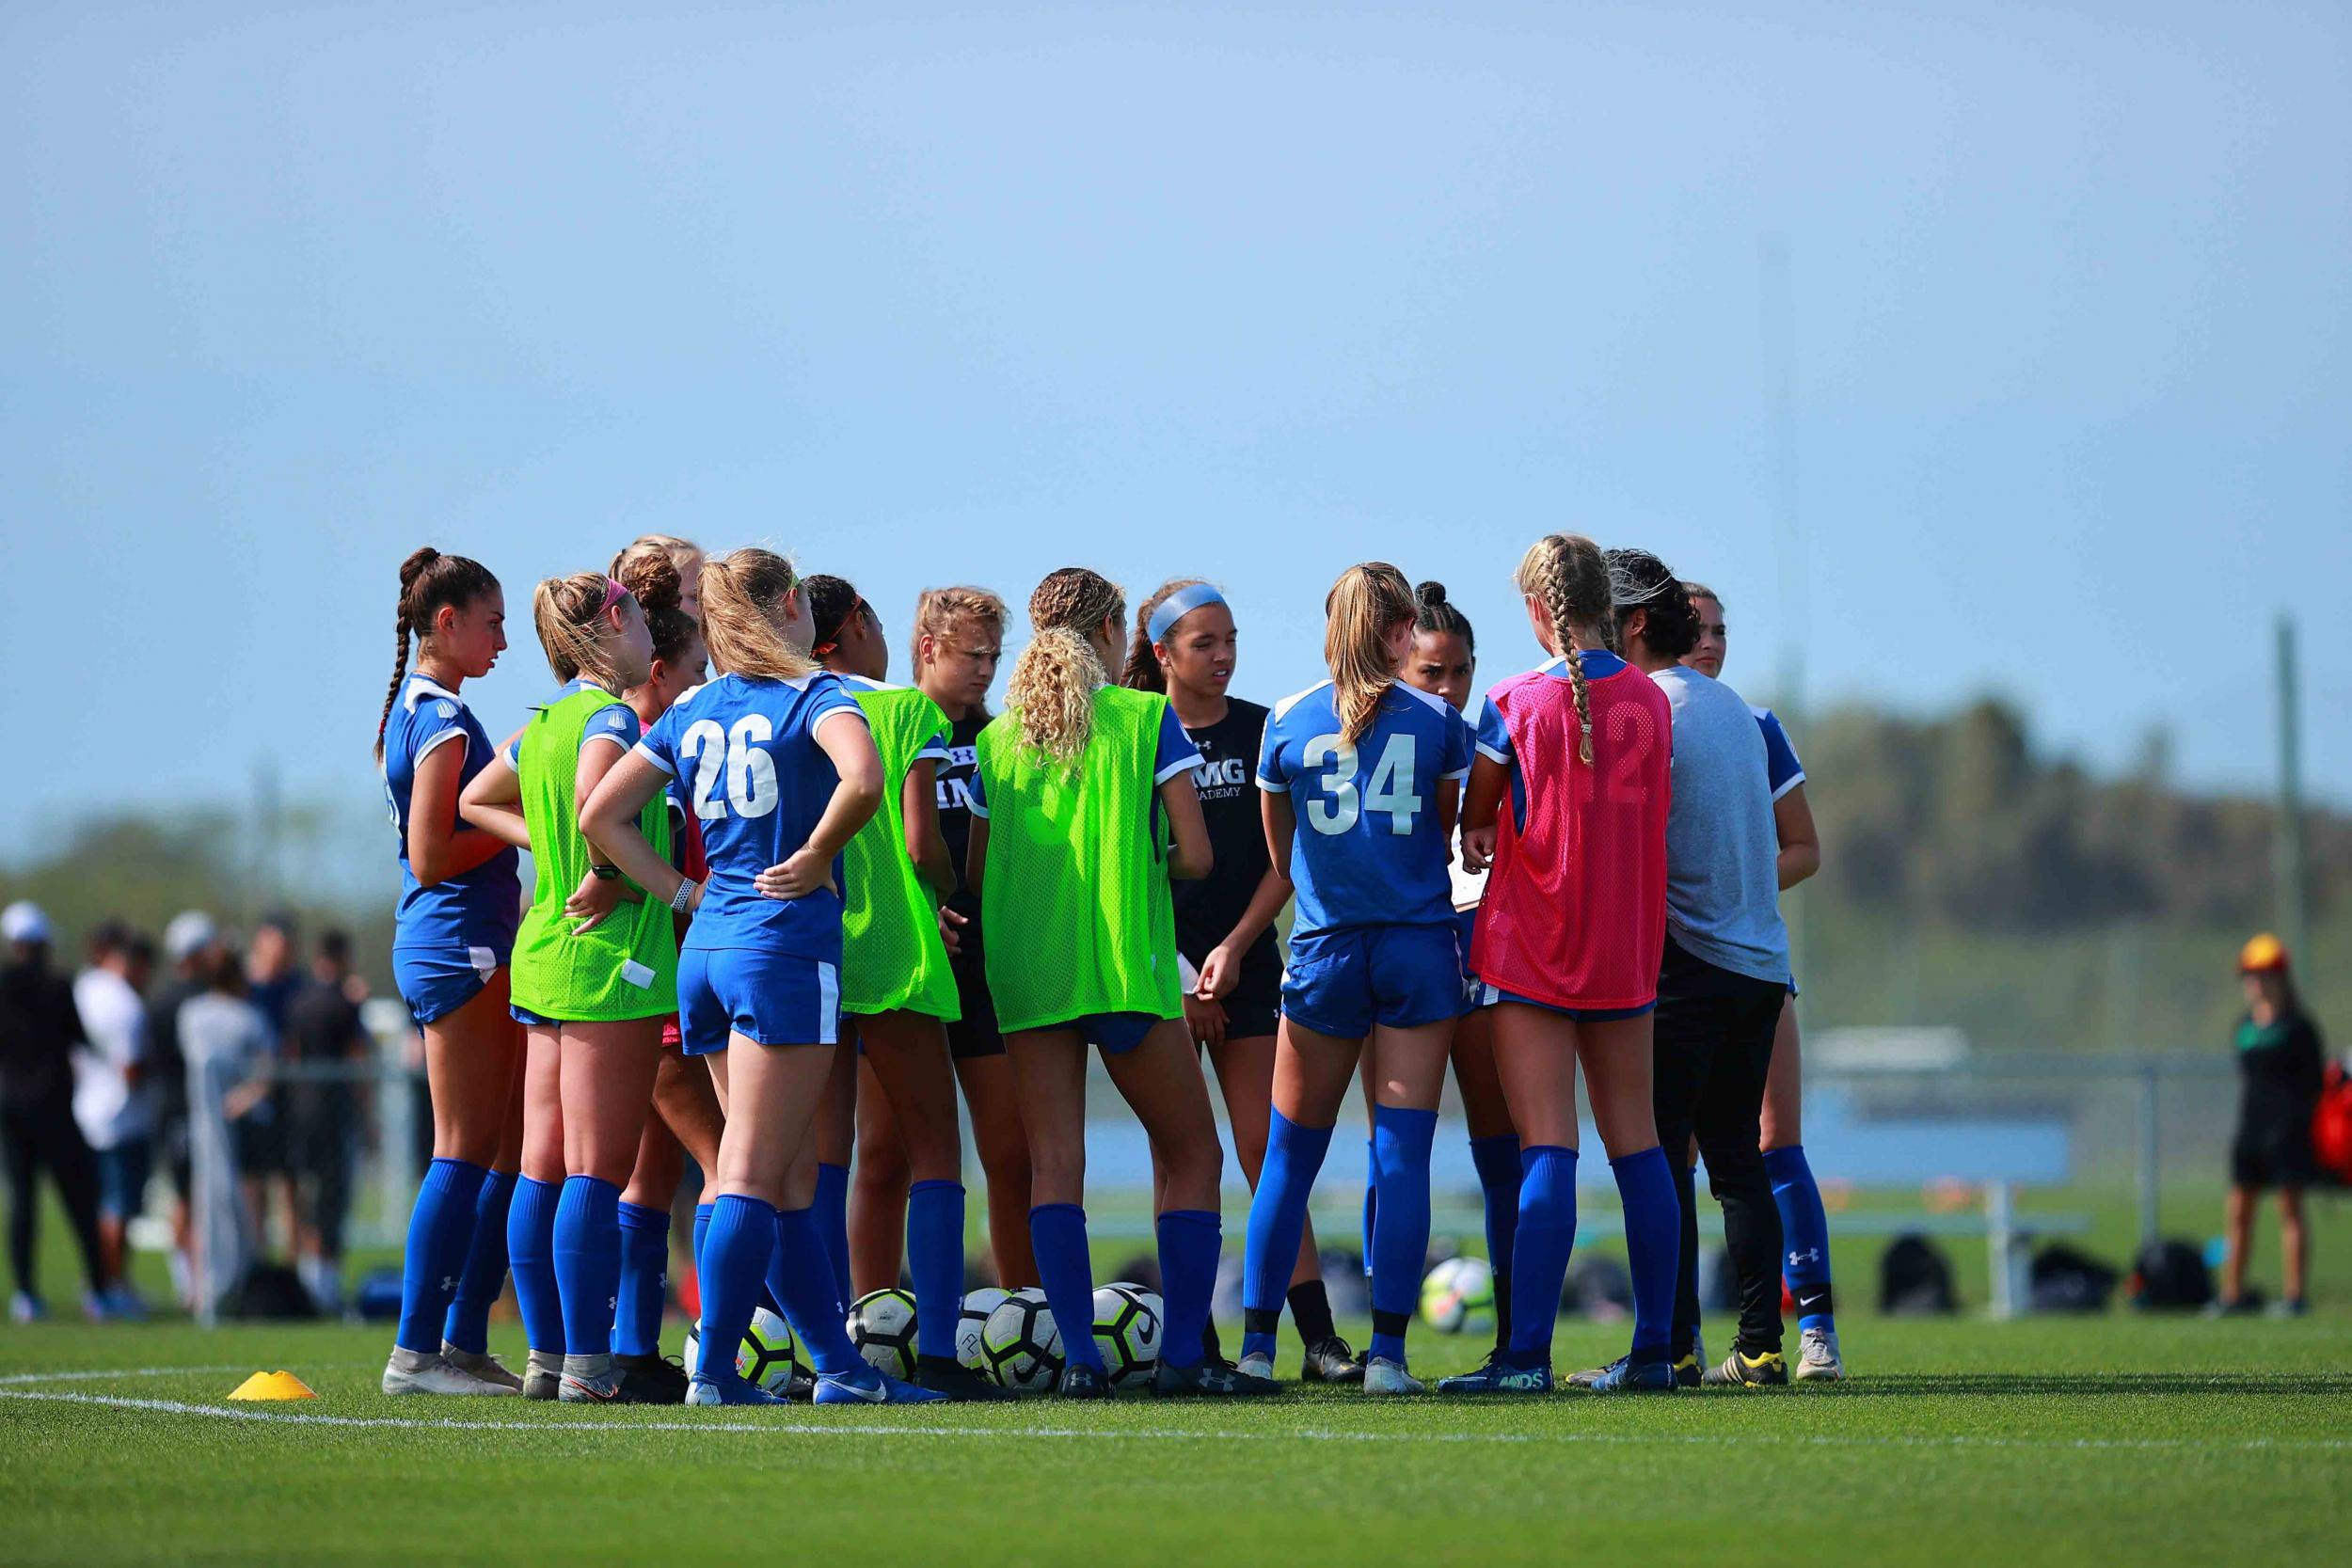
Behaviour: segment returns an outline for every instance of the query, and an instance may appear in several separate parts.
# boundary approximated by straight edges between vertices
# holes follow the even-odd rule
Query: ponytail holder
[[[606,589],[604,596],[596,613],[601,614],[614,607],[623,597],[628,596],[629,591],[619,580],[608,577],[606,580]]]
[[[1152,644],[1161,643],[1176,623],[1191,611],[1209,604],[1227,604],[1224,595],[1213,585],[1203,582],[1189,585],[1170,594],[1152,613],[1148,622],[1147,636]]]

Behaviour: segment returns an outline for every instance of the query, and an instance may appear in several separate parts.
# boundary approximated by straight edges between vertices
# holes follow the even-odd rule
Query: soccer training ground
[[[2333,1314],[2287,1323],[2117,1316],[2061,1320],[1840,1320],[1856,1380],[1843,1386],[1473,1403],[1304,1392],[1257,1406],[1167,1403],[694,1411],[391,1400],[378,1394],[383,1328],[38,1325],[0,1335],[0,1562],[335,1560],[392,1563],[779,1560],[798,1563],[1702,1562],[1725,1568],[1836,1563],[2287,1563],[2344,1560],[2352,1497],[2352,1327]],[[222,1397],[251,1370],[284,1367],[310,1382],[316,1402],[231,1405]],[[1620,1351],[1623,1331],[1562,1323],[1563,1367]],[[1477,1359],[1478,1343],[1414,1336],[1418,1370],[1451,1370]]]

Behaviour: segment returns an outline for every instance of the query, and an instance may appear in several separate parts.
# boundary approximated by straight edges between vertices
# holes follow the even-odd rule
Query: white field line
[[[2352,1438],[2182,1439],[1935,1436],[1756,1433],[1481,1433],[1452,1432],[1353,1432],[1309,1428],[1279,1432],[1035,1427],[959,1427],[870,1419],[772,1422],[721,1418],[609,1421],[508,1421],[443,1418],[355,1417],[24,1387],[35,1381],[213,1373],[217,1368],[145,1368],[126,1371],[20,1374],[0,1381],[0,1399],[76,1404],[146,1413],[340,1429],[441,1432],[511,1432],[543,1436],[677,1432],[764,1434],[779,1438],[851,1436],[920,1437],[964,1440],[1056,1440],[1170,1442],[1288,1442],[1530,1446],[1722,1446],[1797,1449],[2341,1452],[2352,1449]]]

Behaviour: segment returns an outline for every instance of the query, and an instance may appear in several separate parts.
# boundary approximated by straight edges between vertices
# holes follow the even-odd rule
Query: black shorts
[[[2241,1124],[2232,1145],[2231,1178],[2233,1185],[2246,1189],[2299,1188],[2314,1184],[2315,1168],[2311,1141],[2309,1117],[2297,1120],[2280,1119]]]
[[[1226,1037],[1230,1039],[1273,1037],[1277,1032],[1280,1010],[1283,970],[1279,949],[1267,942],[1256,947],[1245,958],[1235,990],[1221,1001],[1226,1013]]]
[[[961,1019],[946,1025],[952,1058],[961,1060],[1000,1055],[1006,1051],[992,997],[986,981],[984,958],[977,952],[953,954],[950,959],[958,989]]]

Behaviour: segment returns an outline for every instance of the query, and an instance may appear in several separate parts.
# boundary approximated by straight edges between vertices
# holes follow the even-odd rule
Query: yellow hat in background
[[[2246,942],[2239,955],[2238,969],[2243,974],[2283,972],[2288,968],[2288,954],[2283,944],[2276,935],[2266,932],[2258,934]]]

